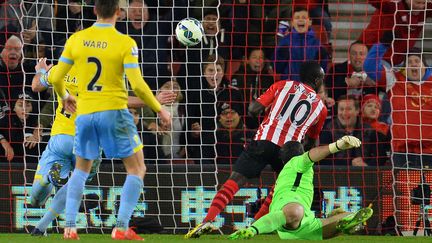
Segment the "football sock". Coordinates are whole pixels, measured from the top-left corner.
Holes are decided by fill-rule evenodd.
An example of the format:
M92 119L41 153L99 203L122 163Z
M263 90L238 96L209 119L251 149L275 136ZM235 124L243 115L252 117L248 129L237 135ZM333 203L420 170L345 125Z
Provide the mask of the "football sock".
M278 229L286 224L286 218L282 210L278 210L280 211L271 212L263 216L258 220L252 224L251 228L254 232L256 234L263 234L270 233Z
M89 175L90 174L79 169L75 169L72 174L68 182L67 196L66 205L66 223L65 227L69 227L76 228L76 216L77 216L86 181Z
M254 219L257 220L262 217L262 216L267 214L269 211L269 207L272 201L273 197L274 187L273 187L267 196L264 202L261 206L258 212L255 214Z
M69 184L66 184L57 191L51 203L50 207L43 217L38 223L36 227L42 232L46 231L46 230L48 226L59 214L63 213L63 212L65 208L67 192L67 185Z
M129 226L129 222L135 208L143 187L143 180L139 176L133 175L127 175L126 180L123 186L121 194L120 202L120 206L117 219L116 227L122 230L126 230Z
M40 206L44 205L46 201L50 195L53 188L53 185L49 184L43 184L42 180L37 180L33 183L32 187L31 196L31 204L34 206Z
M233 198L236 193L238 192L239 188L238 184L234 181L234 180L230 179L225 182L225 183L222 188L218 191L213 200L206 216L204 220L204 222L213 221L217 216L226 206Z

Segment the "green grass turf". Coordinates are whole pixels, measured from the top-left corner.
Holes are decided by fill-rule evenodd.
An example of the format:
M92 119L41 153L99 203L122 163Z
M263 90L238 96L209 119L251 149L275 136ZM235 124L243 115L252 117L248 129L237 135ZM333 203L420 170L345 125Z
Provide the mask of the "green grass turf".
M277 235L261 235L248 240L241 240L235 241L226 239L227 236L219 235L205 235L198 239L191 239L187 240L183 239L183 235L167 235L153 234L151 235L144 235L145 241L146 243L161 242L181 242L186 243L190 242L195 243L209 242L213 243L226 242L263 242L267 243L274 242L281 242ZM331 242L346 243L363 242L367 243L378 242L400 243L411 242L421 243L424 242L432 242L432 237L401 237L379 236L342 236L323 241L323 243ZM72 242L70 241L62 241L61 239L62 235L58 234L51 234L47 237L32 237L27 234L8 234L0 233L0 243L28 243L51 242L51 243L58 242ZM99 243L108 242L118 242L110 240L110 235L92 234L80 234L81 240L78 242L86 242L91 243L95 242ZM311 241L291 240L288 243L297 242L309 242ZM128 243L132 241L124 241Z

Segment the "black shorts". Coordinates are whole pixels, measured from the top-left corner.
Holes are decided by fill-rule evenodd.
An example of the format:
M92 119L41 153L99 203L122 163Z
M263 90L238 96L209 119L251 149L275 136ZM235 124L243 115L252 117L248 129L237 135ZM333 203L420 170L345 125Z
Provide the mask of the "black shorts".
M281 147L271 142L264 140L259 140L257 141L253 140L241 154L235 163L234 167L234 171L244 176L249 179L256 178L260 176L261 172L266 166L269 163L277 174L282 170L283 166L283 162L279 159L279 152Z

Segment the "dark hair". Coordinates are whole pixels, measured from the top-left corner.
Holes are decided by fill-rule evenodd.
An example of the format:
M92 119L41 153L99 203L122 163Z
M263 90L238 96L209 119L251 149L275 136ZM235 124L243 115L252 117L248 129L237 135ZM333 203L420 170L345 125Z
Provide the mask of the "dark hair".
M357 110L361 109L360 108L359 101L356 96L352 95L342 95L338 98L337 103L339 103L341 101L346 100L350 100L354 101L354 105Z
M285 163L286 163L294 157L297 156L301 155L305 152L303 146L300 142L296 141L287 141L282 147L279 152L279 157L285 165Z
M245 57L247 58L245 59L249 59L249 58L252 53L252 52L257 51L257 50L262 52L264 54L264 58L266 58L265 55L265 53L263 49L259 47L250 47L248 48L247 48Z
M208 56L205 62L203 62L202 68L204 72L206 68L209 64L211 64L221 65L222 69L225 71L225 62L224 58L220 56L216 57L217 56L213 54Z
M116 11L119 7L119 0L96 0L95 5L96 12L98 16L99 16L102 18L108 18L113 17Z
M212 15L219 16L218 14L217 7L208 7L204 9L203 17L207 16L208 15Z
M310 86L317 92L322 84L325 75L324 71L317 61L306 61L302 63L300 70L300 81Z
M296 5L295 7L294 5L292 17L293 18L295 13L304 11L308 12L309 15L308 6L306 5Z
M351 48L355 45L362 45L366 46L367 50L368 48L367 47L363 42L359 41L354 41L356 42L351 43L349 47L348 52L350 52Z

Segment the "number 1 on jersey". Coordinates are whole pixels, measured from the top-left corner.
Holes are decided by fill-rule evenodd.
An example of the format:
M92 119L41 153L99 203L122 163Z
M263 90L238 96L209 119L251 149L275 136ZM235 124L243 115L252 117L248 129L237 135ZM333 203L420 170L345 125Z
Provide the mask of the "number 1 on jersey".
M308 100L304 99L299 99L292 109L290 111L289 118L291 122L297 126L301 126L306 120L309 116L311 112L312 105ZM279 116L283 117L287 111L288 108L296 95L297 94L289 94L289 96L282 109Z
M88 91L101 91L102 87L102 86L96 84L101 74L102 65L101 64L100 60L95 57L89 57L88 59L88 63L95 63L97 68L94 76L88 85L87 88Z

